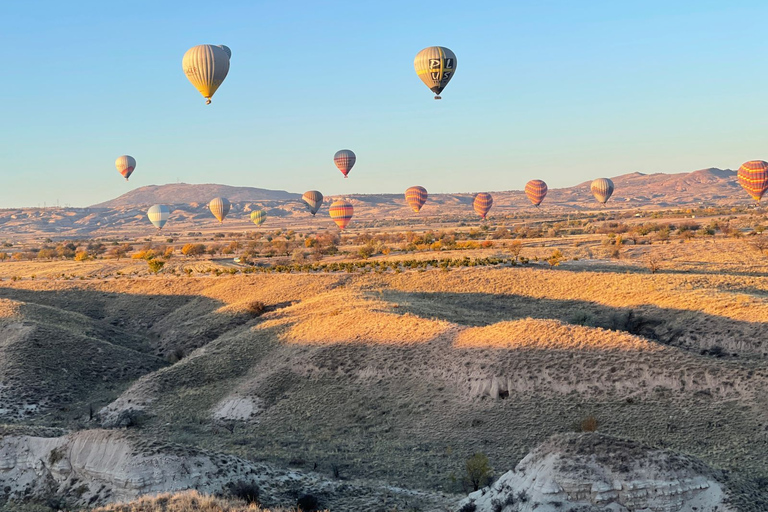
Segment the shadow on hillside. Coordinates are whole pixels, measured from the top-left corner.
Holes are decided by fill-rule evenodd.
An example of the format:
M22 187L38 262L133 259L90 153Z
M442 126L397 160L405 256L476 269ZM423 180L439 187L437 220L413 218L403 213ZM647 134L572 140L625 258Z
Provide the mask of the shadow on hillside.
M0 298L56 308L65 313L74 313L82 315L93 321L93 328L81 334L98 337L109 343L160 356L166 357L163 341L168 338L181 339L186 337L190 344L201 345L201 336L205 342L213 339L222 329L210 329L210 325L201 323L201 319L208 317L225 304L221 301L198 295L161 295L120 293L73 287L65 290L35 290L0 287ZM247 321L253 316L245 313L241 315L228 315L226 326ZM66 321L66 318L50 318L51 323ZM46 318L40 318L36 321L45 322ZM138 344L136 338L142 340Z
M500 322L527 318L542 319L553 319L572 324L622 331L664 344L672 345L720 356L749 355L767 355L764 332L768 327L765 322L745 322L702 312L660 307L646 304L639 307L613 307L589 301L539 298L507 294L455 293L411 293L388 290L383 290L374 297L399 305L395 311L400 314L409 313L425 318L444 320L467 326L485 326Z

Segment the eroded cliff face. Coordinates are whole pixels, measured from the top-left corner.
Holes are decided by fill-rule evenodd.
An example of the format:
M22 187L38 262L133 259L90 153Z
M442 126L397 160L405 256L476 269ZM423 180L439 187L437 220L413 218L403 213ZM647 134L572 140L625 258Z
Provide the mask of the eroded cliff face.
M121 431L91 430L56 438L44 438L25 436L8 436L0 441L0 492L5 499L18 500L31 497L64 496L81 505L135 497L142 494L195 487L205 493L219 491L226 483L255 471L234 457L188 452L174 453L170 450L153 450L151 446L140 446Z
M504 474L490 487L471 494L459 507L474 503L478 512L546 512L573 508L582 512L602 511L623 512L724 512L732 510L726 504L724 490L704 465L692 459L669 452L647 448L635 443L596 434L574 434L555 437L539 446L523 459L514 470Z

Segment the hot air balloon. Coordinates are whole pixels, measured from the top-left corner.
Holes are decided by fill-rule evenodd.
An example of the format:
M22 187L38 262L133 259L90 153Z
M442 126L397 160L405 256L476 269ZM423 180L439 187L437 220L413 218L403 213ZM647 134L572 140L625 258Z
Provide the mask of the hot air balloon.
M264 210L257 210L251 212L250 216L251 220L255 225L259 226L265 222L267 215Z
M167 222L169 218L170 214L170 210L168 206L163 204L157 204L149 208L147 215L151 223L160 230Z
M435 95L436 100L441 99L440 94L447 85L455 72L457 62L455 54L448 48L437 46L422 49L416 56L414 60L414 65L416 72L419 77Z
M303 194L302 199L310 213L314 216L319 210L322 205L323 199L323 195L318 191L314 190L310 190Z
M343 174L346 179L350 171L354 165L356 161L356 156L354 152L350 150L344 149L336 152L334 156L334 162L337 167Z
M427 190L423 187L419 186L414 186L407 189L405 193L405 198L407 202L415 213L419 213L420 210L423 206L427 200L428 196Z
M600 178L593 181L590 186L591 191L594 196L598 202L605 204L611 196L614 190L614 184L610 179L606 178Z
M755 201L759 203L763 195L768 189L768 162L756 160L743 163L738 171L738 180L740 184Z
M546 183L541 180L536 179L528 182L525 187L525 193L534 206L539 206L545 197L547 193L548 189Z
M183 70L189 80L206 99L206 104L211 104L211 98L227 76L229 69L231 52L227 47L211 45L198 45L188 50L185 54L182 61Z
M209 208L212 213L221 224L224 219L228 214L231 208L231 204L229 200L225 198L221 197L217 197L210 201Z
M128 155L122 155L116 159L115 165L118 171L125 179L127 181L133 172L136 166L136 160L132 157Z
M493 204L493 199L491 194L483 192L476 195L473 202L474 211L484 219L491 208Z
M342 231L346 228L353 216L354 210L353 205L345 200L342 199L334 201L330 206L329 211L330 216Z

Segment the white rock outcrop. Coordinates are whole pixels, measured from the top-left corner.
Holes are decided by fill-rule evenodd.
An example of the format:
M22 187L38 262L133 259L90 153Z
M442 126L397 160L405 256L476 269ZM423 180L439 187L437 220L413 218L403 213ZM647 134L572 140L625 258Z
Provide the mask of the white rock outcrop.
M651 449L635 443L597 434L573 434L556 436L535 449L522 460L515 469L504 474L490 487L473 493L460 503L457 510L471 510L473 504L477 512L550 512L568 510L583 512L609 511L614 512L727 512L731 510L725 502L725 493L706 467L693 459L662 450Z

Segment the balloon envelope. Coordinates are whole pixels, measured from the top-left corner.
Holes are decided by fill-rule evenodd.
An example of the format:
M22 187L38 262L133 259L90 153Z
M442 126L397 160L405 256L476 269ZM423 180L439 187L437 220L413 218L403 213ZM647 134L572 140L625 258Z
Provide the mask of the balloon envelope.
M128 155L122 155L116 159L115 165L118 171L125 179L127 181L133 172L136 166L136 160L132 157Z
M336 152L334 156L334 162L337 167L343 174L346 179L348 174L354 165L356 161L356 156L354 152L348 149L344 149Z
M428 196L427 190L423 187L419 186L414 186L407 189L405 193L405 198L407 202L414 212L418 213L423 206L427 200Z
M189 80L206 99L206 104L210 104L213 95L223 82L229 72L230 60L229 55L222 47L213 45L198 45L188 50L185 54L182 61L183 71Z
M314 216L319 210L322 205L323 199L323 195L318 191L314 190L310 190L303 194L302 199L310 213Z
M474 197L473 205L474 211L484 219L491 208L493 204L493 199L490 193L479 193Z
M231 57L232 53L230 48L224 45L216 45L220 48L227 54L227 57L231 59Z
M525 187L525 193L526 195L534 206L539 206L545 197L547 193L548 189L546 183L541 180L536 179L528 182Z
M416 56L414 60L414 67L416 72L419 77L431 91L435 93L435 99L440 99L440 94L454 75L457 63L455 54L448 48L437 46L422 49Z
M590 186L591 191L598 202L605 204L611 196L614 191L614 184L609 178L600 178L593 181Z
M762 197L768 189L768 162L757 160L743 163L737 173L739 183L754 200L759 203Z
M353 216L354 210L353 205L349 202L345 200L336 200L329 206L329 214L330 216L341 230L346 228Z
M170 210L168 206L163 204L156 204L148 209L147 215L151 223L160 230L166 223L169 218L170 214Z
M217 197L210 201L209 208L212 213L216 218L221 223L230 211L231 207L230 201L226 198L221 197Z
M258 226L264 223L267 217L266 211L262 210L257 210L251 212L250 216L251 220L254 224Z

